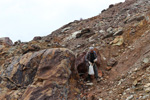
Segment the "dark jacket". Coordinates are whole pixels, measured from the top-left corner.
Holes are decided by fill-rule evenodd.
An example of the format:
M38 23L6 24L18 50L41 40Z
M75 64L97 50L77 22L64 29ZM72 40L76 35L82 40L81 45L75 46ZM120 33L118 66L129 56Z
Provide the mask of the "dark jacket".
M85 57L86 62L87 61L91 61L89 62L94 63L94 61L97 57L96 52L94 51L92 52L88 52Z

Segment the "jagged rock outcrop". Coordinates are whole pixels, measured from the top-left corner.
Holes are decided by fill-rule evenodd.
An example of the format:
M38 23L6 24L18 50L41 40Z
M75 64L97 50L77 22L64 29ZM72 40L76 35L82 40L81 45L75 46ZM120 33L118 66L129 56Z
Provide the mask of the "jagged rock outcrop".
M9 37L2 37L4 38L0 38L0 45L8 46L12 46L13 44L12 39L11 41Z
M75 57L73 53L70 50L62 48L58 48L60 49L47 49L32 53L32 52L24 54L25 55L18 57L20 56L13 57L7 60L6 61L1 67L0 84L1 92L0 96L1 100L7 99L12 100L18 99L25 100L43 100L47 99L49 100L64 99L68 99L69 87L68 85L69 79L73 73L77 75L75 68Z
M34 41L41 40L43 38L39 36L37 36L33 38Z
M108 8L104 10L97 16L88 19L82 20L76 20L58 29L51 34L47 36L43 37L37 37L32 41L24 43L20 41L12 46L7 46L0 49L0 91L0 95L2 99L9 99L13 100L16 98L27 100L34 99L61 99L76 100L74 99L83 100L128 100L133 99L146 100L150 99L150 54L150 45L149 47L150 39L150 12L149 8L150 2L149 0L125 0L124 3L111 4ZM78 73L83 73L86 78L87 67L84 58L87 51L90 46L97 48L98 60L97 64L99 68L101 82L93 81L93 84L86 84L83 77L78 77ZM67 49L62 49L62 47L69 48ZM50 48L58 48L56 49L48 49ZM53 67L55 63L57 66ZM71 49L74 53L70 52ZM62 70L65 68L67 70Z

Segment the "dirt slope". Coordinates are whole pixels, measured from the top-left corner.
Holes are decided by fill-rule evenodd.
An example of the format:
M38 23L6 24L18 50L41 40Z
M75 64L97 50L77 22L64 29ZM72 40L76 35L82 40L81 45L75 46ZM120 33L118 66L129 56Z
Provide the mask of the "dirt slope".
M87 51L89 46L93 46L98 49L101 56L101 69L103 72L103 77L100 83L96 83L92 86L87 87L82 85L85 83L80 83L83 89L81 93L82 97L90 100L102 100L100 99L107 100L128 100L132 99L135 100L137 99L142 100L146 100L150 99L149 91L150 87L149 85L150 83L149 62L150 50L149 46L150 40L149 41L150 31L150 15L149 8L150 0L127 0L123 3L119 3L114 5L110 5L108 9L104 10L100 15L88 19L77 21L72 22L66 25L55 31L50 35L43 38L43 40L50 40L50 42L59 44L70 49L76 53L76 55L80 54L83 52ZM117 64L113 65L114 61Z
M32 41L25 43L18 41L12 46L0 46L0 92L3 93L7 90L12 92L4 95L13 95L13 98L18 99L18 97L23 98L21 94L26 93L26 89L30 89L30 84L25 87L18 86L17 89L13 90L3 89L3 85L7 85L3 83L3 81L7 82L7 80L3 79L3 72L8 69L9 65L19 66L9 62L14 58L26 57L26 61L32 62L32 59L27 59L26 55L33 54L42 50L46 50L50 48L67 48L75 53L76 61L72 63L76 65L73 70L80 72L83 67L84 69L84 56L90 46L94 46L98 55L98 62L99 74L101 77L101 81L96 83L96 80L93 80L93 85L85 85L88 83L84 81L84 77L80 77L74 78L73 76L77 76L82 73L73 73L69 76L67 76L66 81L67 92L65 92L64 88L57 87L58 90L54 88L51 93L52 97L57 97L54 95L62 95L60 90L65 93L65 98L69 100L150 100L150 37L150 0L127 0L123 3L113 4L108 7L108 9L104 9L100 14L94 17L88 19L76 20L73 22L67 24L57 30L56 30L49 35L44 37L35 37ZM50 98L48 90L42 89L46 95ZM66 59L67 53L60 59ZM56 91L61 94L53 94L53 91ZM43 59L43 63L50 62ZM55 80L55 77L59 77L55 74L53 80ZM14 100L7 97L6 100ZM68 61L64 63L67 63L69 67L70 65ZM45 84L44 81L38 80L42 83ZM49 63L46 67L51 67ZM12 86L15 84L11 81ZM33 92L30 97L34 96ZM37 63L37 59L33 59ZM31 84L36 85L32 81ZM56 54L53 51L52 54ZM58 66L58 70L61 66ZM22 93L18 93L19 90ZM50 68L49 70L53 72ZM41 88L43 86L40 84ZM44 96L41 98L45 98ZM12 77L9 78L12 79Z

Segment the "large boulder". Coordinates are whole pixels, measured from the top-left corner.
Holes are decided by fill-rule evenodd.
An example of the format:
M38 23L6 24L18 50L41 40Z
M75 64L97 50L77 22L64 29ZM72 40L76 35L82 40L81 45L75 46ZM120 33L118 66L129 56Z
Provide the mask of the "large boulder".
M13 44L12 39L11 41L9 37L2 37L4 38L0 38L0 45L12 46Z
M1 100L9 99L10 100L14 100L18 99L23 100L51 100L66 99L68 95L69 91L68 81L73 74L76 73L75 66L74 67L75 60L75 56L70 50L63 48L56 49L58 48L55 49L47 49L32 53L32 52L24 54L23 56L19 57L14 57L7 60L6 61L1 67L0 78L0 96Z
M88 72L88 68L89 64L85 61L85 58L86 52L82 52L82 53L78 55L76 59L76 63L77 69L79 74L84 74Z

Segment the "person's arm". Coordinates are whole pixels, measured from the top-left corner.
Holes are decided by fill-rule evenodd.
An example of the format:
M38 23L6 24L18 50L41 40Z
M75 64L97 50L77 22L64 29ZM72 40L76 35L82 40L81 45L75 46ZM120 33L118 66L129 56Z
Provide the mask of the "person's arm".
M89 53L88 51L85 57L85 61L86 61L91 65L92 64L89 60Z

